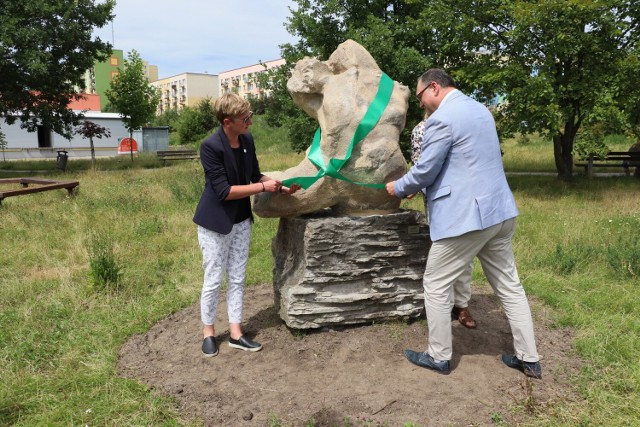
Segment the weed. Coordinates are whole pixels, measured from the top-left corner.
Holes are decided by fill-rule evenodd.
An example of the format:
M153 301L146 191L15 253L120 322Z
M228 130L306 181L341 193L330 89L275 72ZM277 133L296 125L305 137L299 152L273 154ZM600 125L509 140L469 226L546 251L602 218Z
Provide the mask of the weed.
M491 419L493 423L499 426L503 426L505 425L504 422L503 417L500 413L494 412L495 413L491 413L490 418Z
M590 247L585 245L580 242L573 242L575 243L564 246L559 243L556 246L555 256L550 257L549 261L558 274L567 275L572 273L580 266L588 264L594 260L595 251Z
M95 290L103 290L108 289L117 290L121 283L121 268L116 261L114 253L113 242L112 237L108 234L101 234L95 233L90 236L88 245L89 259L89 273Z
M620 236L616 244L607 245L606 255L609 266L618 274L632 278L637 278L640 273L640 242L634 232L624 236Z

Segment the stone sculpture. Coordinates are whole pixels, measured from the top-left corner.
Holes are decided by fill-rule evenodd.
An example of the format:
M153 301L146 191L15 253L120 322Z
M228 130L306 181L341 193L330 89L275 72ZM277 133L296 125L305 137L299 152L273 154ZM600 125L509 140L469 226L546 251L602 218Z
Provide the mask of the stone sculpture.
M355 131L377 93L382 73L372 56L360 44L348 39L339 46L326 62L307 57L297 63L286 85L295 103L319 122L321 133L320 147L326 164L331 158L344 159ZM262 193L255 196L253 209L256 214L263 217L292 217L329 208L337 215L361 215L397 212L400 200L389 196L384 189L373 189L330 177L324 176L307 189L290 196L273 193ZM406 171L406 163L398 144L400 133L404 127L410 90L405 86L393 81L393 89L388 103L377 123L361 142L354 146L351 156L339 172L355 182L384 183L397 179ZM318 169L307 156L300 164L283 172L268 172L269 176L282 180L295 177L316 175Z

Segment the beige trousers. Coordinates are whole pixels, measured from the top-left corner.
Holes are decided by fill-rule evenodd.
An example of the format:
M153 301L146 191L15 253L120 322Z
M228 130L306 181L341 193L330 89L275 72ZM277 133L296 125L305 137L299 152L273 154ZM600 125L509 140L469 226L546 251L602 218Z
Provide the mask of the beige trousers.
M460 308L467 308L471 297L471 283L474 266L473 259L467 269L466 268L453 284L454 294L454 306ZM424 204L424 209L427 225L429 225L429 219L427 202L426 197L427 196L422 193Z
M452 336L450 315L454 301L454 285L465 274L474 258L478 257L488 281L501 302L512 331L515 355L522 360L532 362L539 360L536 347L531 314L526 295L518 276L513 253L512 240L515 229L515 219L511 219L486 229L467 233L461 236L439 240L433 243L430 249L423 281L425 292L425 304L429 333L428 353L437 360L450 360L452 356Z

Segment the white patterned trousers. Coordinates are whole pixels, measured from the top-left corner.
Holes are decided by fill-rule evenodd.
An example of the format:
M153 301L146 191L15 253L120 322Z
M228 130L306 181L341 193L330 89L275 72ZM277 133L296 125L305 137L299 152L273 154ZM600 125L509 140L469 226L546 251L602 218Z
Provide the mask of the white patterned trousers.
M200 226L198 226L198 240L202 252L204 276L201 298L201 320L204 325L214 325L219 298L219 294L223 279L226 272L228 318L230 323L241 323L242 319L246 269L248 259L251 234L251 221L248 219L240 223L235 224L229 234L223 235Z

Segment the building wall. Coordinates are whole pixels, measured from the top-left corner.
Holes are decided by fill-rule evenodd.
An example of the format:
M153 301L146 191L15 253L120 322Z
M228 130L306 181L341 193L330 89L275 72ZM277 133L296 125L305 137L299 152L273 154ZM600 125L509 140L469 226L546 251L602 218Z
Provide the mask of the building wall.
M153 82L158 80L158 66L156 65L151 65L147 62L143 60L144 68L144 72L145 76L149 82Z
M245 67L235 69L222 72L219 75L220 86L219 93L222 94L234 92L246 99L250 94L254 96L268 93L264 89L260 88L257 82L256 76L264 72L268 69L276 68L285 64L285 59L278 59L265 62L261 64L256 64Z
M93 70L95 83L90 86L87 86L87 93L94 93L100 95L100 107L101 111L104 111L108 103L106 92L110 87L111 82L115 75L119 74L120 70L124 67L124 62L123 51L114 49L110 57L105 61L96 63Z
M161 93L161 97L157 112L159 114L172 109L179 110L187 106L192 107L196 106L201 100L208 98L215 99L219 97L219 80L217 75L204 74L200 73L183 73L177 75L151 82L151 85L160 89Z
M4 119L0 119L0 126L6 135L7 145L4 156L8 159L43 158L56 157L59 150L66 150L69 157L90 157L90 140L74 134L70 140L50 130L42 129L38 132L30 132L20 127L19 119L12 125L8 125ZM111 136L107 138L94 138L93 142L97 156L116 156L118 145L121 139L129 137L129 133L118 113L85 112L85 118L110 130ZM142 135L140 131L134 131L134 139L138 144L139 152L143 149ZM41 146L43 136L50 141L50 146L46 147Z

